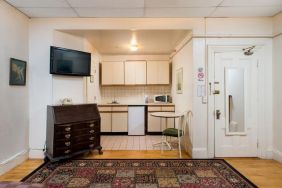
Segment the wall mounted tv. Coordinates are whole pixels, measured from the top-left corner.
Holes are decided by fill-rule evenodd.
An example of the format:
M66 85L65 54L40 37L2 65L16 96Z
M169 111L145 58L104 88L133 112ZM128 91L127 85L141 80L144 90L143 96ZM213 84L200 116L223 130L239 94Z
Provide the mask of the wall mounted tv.
M66 75L75 76L90 76L91 64L91 53L89 53L68 49L51 46L50 51L50 74Z

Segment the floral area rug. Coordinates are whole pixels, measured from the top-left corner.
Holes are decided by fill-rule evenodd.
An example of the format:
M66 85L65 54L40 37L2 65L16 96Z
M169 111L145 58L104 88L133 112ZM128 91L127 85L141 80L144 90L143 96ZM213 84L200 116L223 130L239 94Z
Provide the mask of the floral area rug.
M42 165L31 174L22 180L24 183L39 183L52 188L77 187L82 188L86 187L97 188L167 188L203 188L201 187L214 188L224 187L228 188L232 187L237 188L251 188L256 186L247 179L226 162L221 159L202 160L190 159L139 159L98 159L96 160L70 160L62 162L52 163L49 162Z

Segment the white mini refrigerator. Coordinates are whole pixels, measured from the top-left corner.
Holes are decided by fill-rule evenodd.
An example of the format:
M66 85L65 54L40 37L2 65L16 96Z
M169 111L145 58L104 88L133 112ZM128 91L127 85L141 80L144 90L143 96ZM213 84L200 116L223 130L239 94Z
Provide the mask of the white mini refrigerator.
M128 106L128 135L145 135L145 106Z

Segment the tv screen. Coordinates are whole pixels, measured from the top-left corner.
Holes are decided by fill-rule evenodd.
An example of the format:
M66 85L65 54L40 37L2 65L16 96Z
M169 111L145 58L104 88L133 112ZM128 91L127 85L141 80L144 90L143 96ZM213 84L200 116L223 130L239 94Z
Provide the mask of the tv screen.
M81 76L90 76L91 64L91 54L89 53L74 50L62 48L51 46L50 61L50 74L68 75Z

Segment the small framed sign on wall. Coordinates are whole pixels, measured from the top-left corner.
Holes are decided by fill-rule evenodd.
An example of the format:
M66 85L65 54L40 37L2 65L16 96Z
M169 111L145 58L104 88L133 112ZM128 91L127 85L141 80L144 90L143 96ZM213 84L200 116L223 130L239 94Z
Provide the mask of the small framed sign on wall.
M182 94L183 92L183 68L180 68L176 70L176 93L178 94Z
M15 85L22 86L26 85L26 62L24 61L12 58L10 60L10 74L9 85Z

